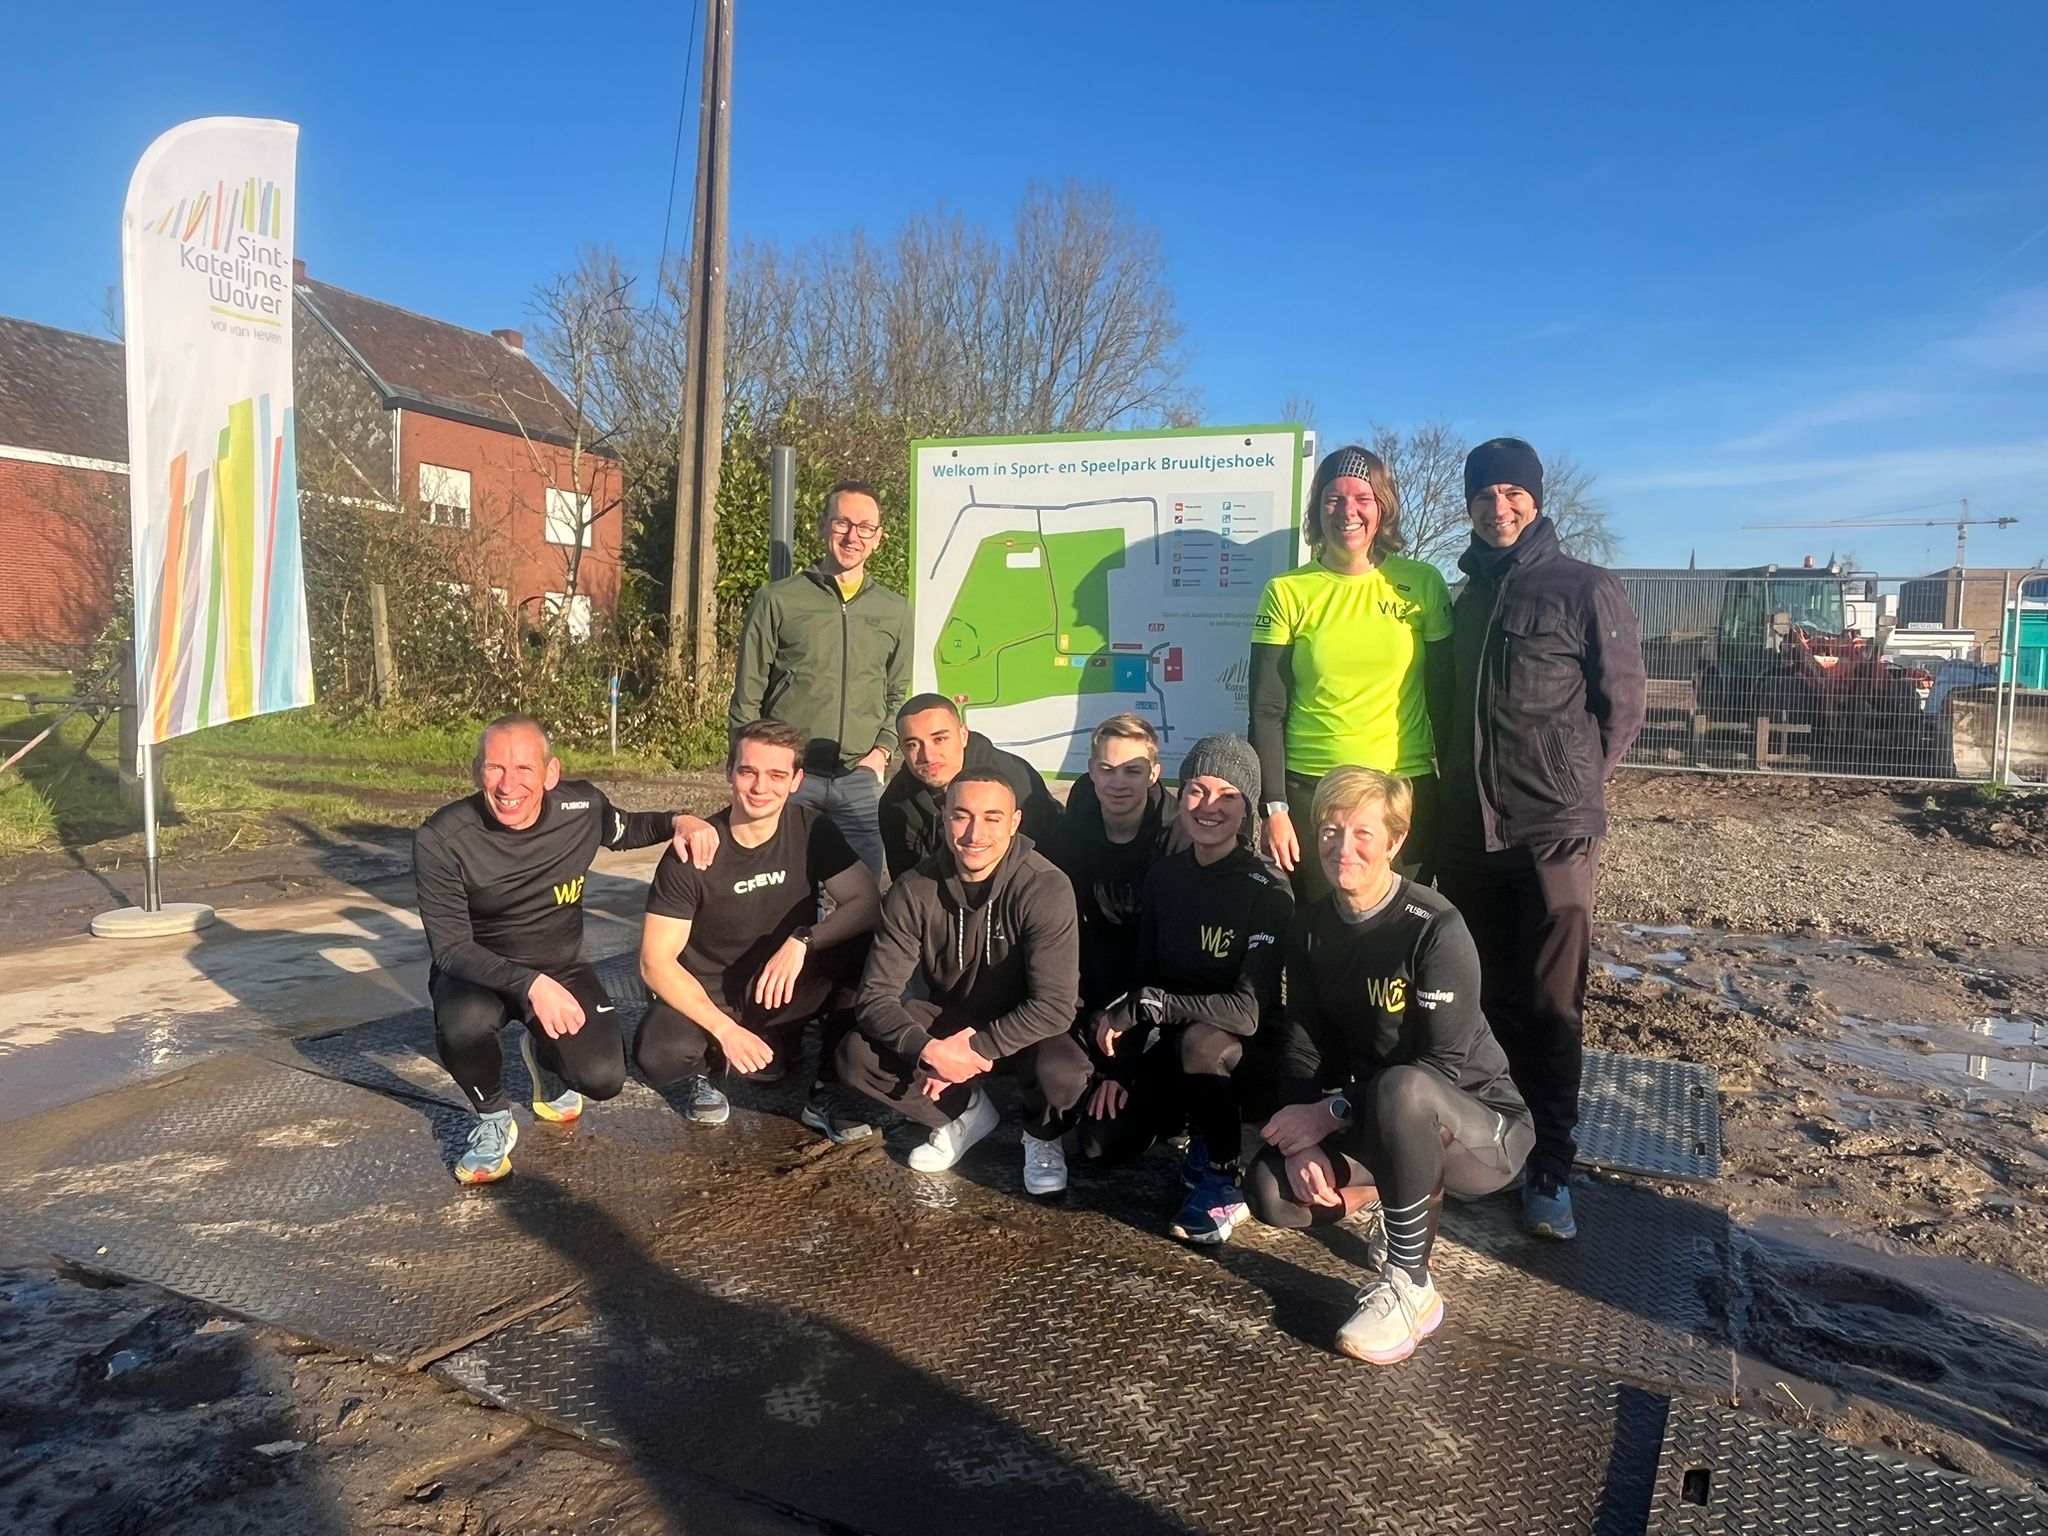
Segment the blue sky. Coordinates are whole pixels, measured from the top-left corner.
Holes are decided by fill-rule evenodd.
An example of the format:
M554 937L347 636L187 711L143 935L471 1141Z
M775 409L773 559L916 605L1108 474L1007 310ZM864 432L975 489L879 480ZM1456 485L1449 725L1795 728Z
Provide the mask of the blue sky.
M1972 564L2025 564L2048 550L2048 136L2048 6L1979 4L1660 5L919 3L738 0L733 202L735 232L794 242L863 225L878 233L940 203L1000 223L1032 179L1104 183L1162 236L1211 421L1271 420L1290 397L1312 398L1324 436L1442 416L1474 438L1510 431L1571 452L1596 473L1632 564L1744 562L1853 549L1865 564L1903 573L1948 563L1952 529L1744 532L1741 523L1887 514L1939 517L1960 498L2024 524L1972 530ZM690 19L689 5L363 4L247 10L151 6L41 7L6 24L16 70L1 109L0 191L13 235L0 249L0 313L97 331L105 288L118 277L118 209L132 163L156 132L188 117L242 112L301 123L299 249L321 279L480 328L522 323L532 286L595 241L649 264L659 244ZM688 146L676 217L687 222Z

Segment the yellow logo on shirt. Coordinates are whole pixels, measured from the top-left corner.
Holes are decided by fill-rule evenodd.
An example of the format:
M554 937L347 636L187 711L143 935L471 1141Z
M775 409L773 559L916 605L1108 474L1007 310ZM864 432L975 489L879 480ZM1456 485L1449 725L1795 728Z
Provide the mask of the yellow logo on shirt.
M1365 990L1368 1001L1373 1005L1391 1013L1404 1011L1406 999L1406 981L1404 977L1397 976L1389 978L1372 978L1365 983Z
M1219 926L1200 925L1200 945L1208 953L1217 958L1227 958L1234 943L1235 928L1223 928Z
M578 876L569 882L552 886L556 906L579 903L585 883L585 876Z

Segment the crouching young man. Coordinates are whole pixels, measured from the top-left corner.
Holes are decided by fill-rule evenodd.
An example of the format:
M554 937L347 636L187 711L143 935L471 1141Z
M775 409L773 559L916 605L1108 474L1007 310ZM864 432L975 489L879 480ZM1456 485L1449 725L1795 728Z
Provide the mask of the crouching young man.
M1527 1159L1536 1137L1529 1112L1509 1075L1507 1060L1478 1005L1478 955L1459 913L1440 896L1398 875L1393 866L1409 827L1412 799L1407 781L1359 767L1339 767L1322 779L1312 805L1314 846L1333 891L1304 908L1291 935L1285 973L1290 1075L1304 1101L1281 1108L1261 1130L1266 1145L1246 1175L1246 1197L1255 1217L1270 1224L1302 1228L1365 1214L1387 1256L1359 1293L1359 1309L1338 1333L1338 1347L1353 1357L1384 1366L1406 1358L1441 1323L1443 1308L1428 1267L1445 1189L1470 1198L1504 1188Z
M1024 1183L1032 1194L1054 1194L1067 1186L1060 1139L1091 1077L1087 1053L1068 1032L1077 1008L1078 938L1071 884L1019 834L1018 798L1008 778L995 769L969 768L953 777L945 793L945 844L897 880L887 894L861 990L857 1032L847 1035L838 1052L843 1083L932 1129L930 1136L909 1154L910 1167L927 1173L948 1169L995 1128L999 1116L982 1082L992 1071L1012 1071L1020 1077L1024 1112Z
M759 719L734 731L729 750L730 805L709 820L719 839L707 869L666 853L651 881L641 947L641 973L653 996L636 1038L634 1064L656 1088L680 1087L683 1112L695 1124L723 1124L730 1104L710 1075L717 1063L760 1083L781 1079L798 1058L805 1022L823 1014L824 1034L818 1078L811 1086L801 1120L836 1141L859 1140L872 1128L843 1110L831 1088L831 1067L840 1038L852 1027L852 1006L881 900L873 877L841 831L822 812L789 803L802 780L806 733L784 722ZM821 891L834 903L829 917L817 921Z

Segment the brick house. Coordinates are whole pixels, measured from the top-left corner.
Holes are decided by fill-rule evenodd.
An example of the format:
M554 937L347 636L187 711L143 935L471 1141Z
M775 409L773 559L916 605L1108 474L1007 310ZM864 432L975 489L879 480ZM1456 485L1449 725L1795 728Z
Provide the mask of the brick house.
M0 591L0 666L34 669L66 668L79 663L107 622L127 542L126 410L123 350L118 343L13 319L0 318Z
M301 494L348 496L420 517L444 530L450 580L489 591L538 622L573 593L570 629L585 632L594 613L614 609L620 586L623 476L616 458L526 353L518 331L474 332L310 280L300 264L295 274L295 381ZM128 500L124 353L119 343L0 317L0 584L0 666L67 667L80 660L109 619L118 573L127 559Z
M301 491L355 496L417 509L422 518L447 530L452 577L484 586L538 620L574 590L571 629L586 632L592 610L612 611L620 588L623 476L616 458L526 353L518 331L474 332L309 279L303 262L296 264L295 374Z

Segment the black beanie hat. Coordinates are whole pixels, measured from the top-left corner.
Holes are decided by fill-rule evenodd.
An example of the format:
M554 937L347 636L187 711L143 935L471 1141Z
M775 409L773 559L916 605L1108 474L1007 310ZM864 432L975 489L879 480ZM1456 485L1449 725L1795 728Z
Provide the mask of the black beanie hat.
M1464 486L1467 503L1480 491L1492 485L1505 484L1519 486L1528 492L1539 511L1543 504L1543 467L1539 456L1530 444L1518 438L1504 437L1486 441L1470 451L1464 466Z
M1261 773L1257 753L1248 742L1227 731L1206 736L1194 743L1182 761L1179 781L1183 786L1194 777L1208 776L1220 779L1239 790L1246 802L1246 816L1241 838L1256 845L1261 786Z

